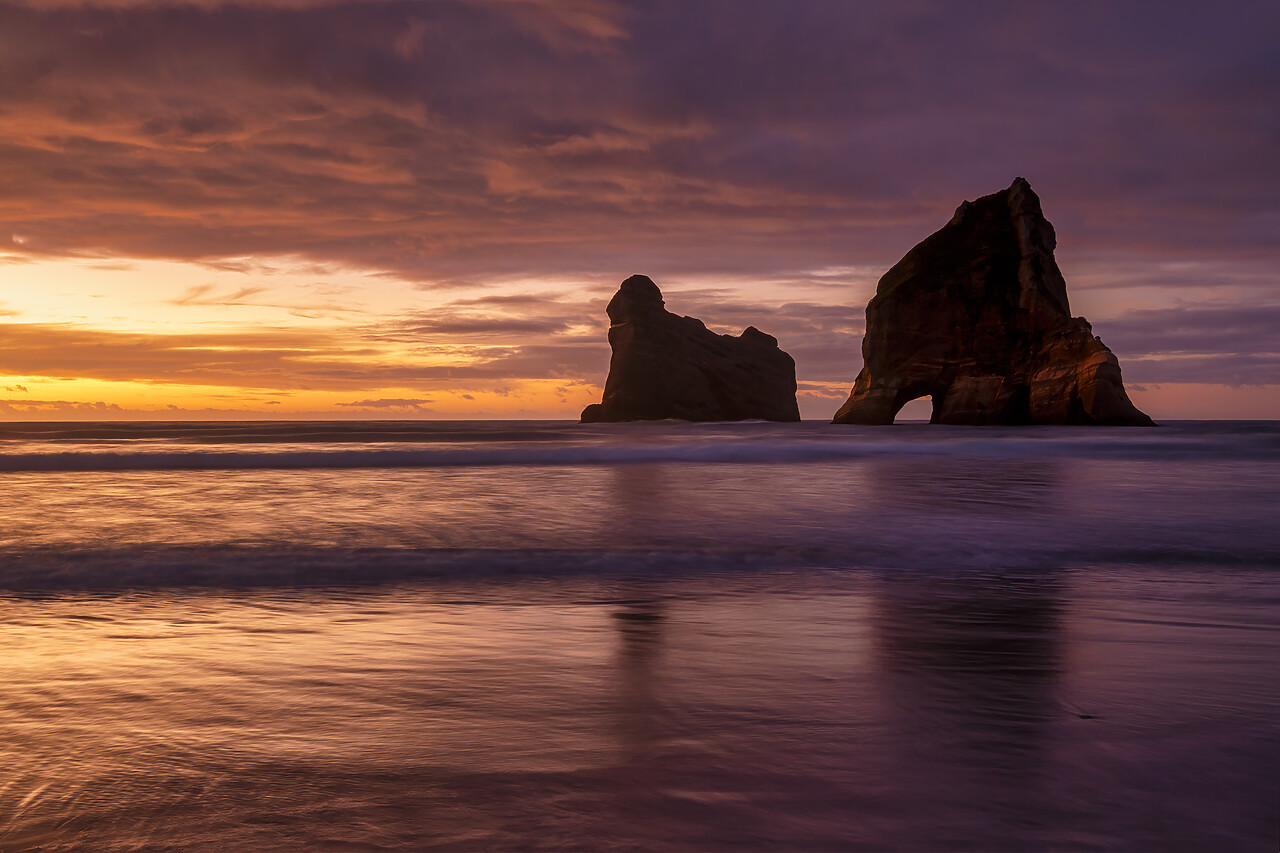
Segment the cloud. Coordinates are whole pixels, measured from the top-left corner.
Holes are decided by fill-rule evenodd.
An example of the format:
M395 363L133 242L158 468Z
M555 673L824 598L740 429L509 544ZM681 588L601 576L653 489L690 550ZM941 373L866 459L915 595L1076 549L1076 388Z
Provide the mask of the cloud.
M10 0L8 5L45 11L54 10L73 10L80 9L96 11L102 9L157 11L189 9L202 10L214 10L220 7L235 6L250 7L262 10L299 10L337 5L345 0Z
M834 381L851 384L860 367L860 340L865 324L865 307L863 301L851 299L850 304L833 306L809 302L787 302L780 305L746 301L718 291L673 291L664 291L668 310L697 317L715 332L738 335L747 325L753 325L778 339L779 345L795 359L800 379Z
M1119 356L1126 379L1146 383L1220 383L1234 386L1280 384L1280 304L1231 304L1195 303L1169 308L1131 311L1108 320L1103 327L1094 329Z
M305 0L64 2L0 3L0 176L8 190L0 225L27 238L23 251L63 254L94 248L122 256L197 258L292 253L380 269L425 282L516 273L719 270L773 276L786 269L864 261L884 268L946 219L959 200L1004 187L1016 173L1030 176L1071 250L1224 259L1273 258L1280 168L1267 141L1279 130L1280 63L1269 41L1278 13L1261 5L1224 14L1195 4L1177 4L1158 20L1122 4L1071 10L999 4L978 9L910 4L628 3L546 0L309 2Z
M832 401L841 402L849 396L850 390L849 385L834 385L803 382L798 382L797 387L797 395L800 400L822 401L827 402Z
M1123 359L1121 363L1126 381L1132 378L1141 382L1166 384L1189 383L1224 385L1233 387L1250 386L1280 386L1280 354L1236 354L1232 355L1164 356L1148 358Z
M352 402L336 402L336 406L347 407L382 409L405 409L422 410L423 404L434 402L430 399L378 398L380 399L369 399Z
M601 341L561 344L514 344L494 346L423 345L410 352L382 349L346 330L264 329L230 333L199 333L164 335L107 331L62 324L10 323L0 338L0 375L214 386L242 389L285 390L337 390L374 387L447 386L463 382L486 382L525 379L575 378L604 371L608 362L608 346Z
M1059 261L1067 277L1069 289L1072 293L1094 290L1146 289L1154 292L1176 290L1260 291L1272 291L1276 282L1275 260L1263 258L1242 258L1226 263L1216 260L1192 260L1162 257L1139 257L1107 253L1089 261L1081 262L1074 256L1060 254Z
M448 339L456 341L489 340L495 338L513 341L544 342L548 339L572 337L571 332L586 333L590 342L603 341L608 329L602 305L594 306L586 302L566 302L559 295L548 293L515 293L463 298L450 301L430 310L405 312L393 319L368 328L365 333L372 339L418 343Z
M160 409L130 407L98 400L79 401L59 400L32 401L26 400L0 399L0 417L26 421L35 418L69 420L156 420L158 416L168 419L211 420L237 420L268 414L252 402L233 408L207 407L184 407L169 403ZM364 412L324 410L320 411L270 411L271 417L306 420L368 417Z
M864 308L879 274L948 219L958 202L1030 177L1059 233L1058 256L1071 282L1114 315L1098 328L1140 381L1253 381L1273 375L1274 333L1248 317L1247 290L1265 314L1280 257L1279 56L1273 44L1280 8L1257 3L1223 12L1200 3L1174 2L1157 15L1127 4L1045 5L622 0L0 0L0 265L69 257L187 260L254 277L244 288L206 285L174 294L175 306L269 305L267 256L289 256L323 269L359 268L458 299L375 322L357 294L335 294L323 305L279 306L359 324L323 332L248 331L242 335L137 336L49 324L6 325L0 360L14 374L346 390L530 378L600 382L608 364L603 307L606 291L632 271L655 276L675 309L731 334L755 324L795 356L808 395L853 382ZM1176 289L1188 300L1240 300L1238 316L1202 305L1159 316L1124 309Z
M444 335L491 336L508 337L522 335L554 335L567 329L567 322L563 320L499 316L480 314L465 315L447 314L432 316L423 316L416 320L406 320L396 324L396 336L420 338L431 335Z
M224 295L213 295L216 286L209 284L188 287L183 294L170 301L170 304L183 306L198 305L239 305L246 304L247 299L265 291L266 287L258 286L247 286L235 289Z
M83 413L116 415L124 411L118 404L99 401L34 400L26 399L0 399L0 413L25 415L54 413L59 414Z

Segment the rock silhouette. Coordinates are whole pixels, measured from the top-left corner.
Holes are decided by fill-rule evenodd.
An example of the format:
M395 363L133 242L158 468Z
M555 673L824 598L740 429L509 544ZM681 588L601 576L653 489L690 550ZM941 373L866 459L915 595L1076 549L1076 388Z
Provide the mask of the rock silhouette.
M660 290L647 276L634 275L625 280L606 308L611 322L608 337L613 353L601 403L587 406L580 417L583 423L673 419L708 421L756 419L779 421L799 421L794 360L777 346L776 339L750 326L738 337L710 332L700 320L667 312Z
M1071 318L1065 281L1054 259L1055 234L1027 180L1018 177L1007 190L961 204L948 224L916 246L882 277L866 312L866 332L862 346L864 365L847 400L834 417L835 424L890 424L905 403L928 394L933 398L932 423L982 425L1058 424L1154 426L1150 418L1131 404L1123 385L1118 360L1094 333L1085 318Z

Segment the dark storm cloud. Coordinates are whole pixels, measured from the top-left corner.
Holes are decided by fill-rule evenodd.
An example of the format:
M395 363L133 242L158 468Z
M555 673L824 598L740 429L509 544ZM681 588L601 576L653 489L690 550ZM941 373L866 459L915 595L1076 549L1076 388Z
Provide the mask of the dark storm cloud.
M0 3L0 176L9 192L0 206L0 235L23 234L23 252L98 251L182 258L288 252L388 269L422 279L630 270L778 273L857 259L885 266L942 223L960 200L1002 188L1018 173L1030 177L1070 251L1274 258L1279 205L1280 59L1273 44L1280 11L1261 3L1221 11L1202 4L985 4L777 2L303 2L62 2Z

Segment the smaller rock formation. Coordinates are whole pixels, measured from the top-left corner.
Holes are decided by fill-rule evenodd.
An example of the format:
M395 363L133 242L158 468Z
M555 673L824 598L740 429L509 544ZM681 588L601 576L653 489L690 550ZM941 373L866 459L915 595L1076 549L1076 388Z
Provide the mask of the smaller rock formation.
M750 326L738 337L710 332L700 320L667 312L660 289L646 276L634 275L624 281L606 308L611 322L608 337L613 353L601 403L587 406L580 419L584 423L674 419L693 421L726 421L752 419L799 422L794 359L778 347L776 339Z
M1133 405L1125 391L1117 358L1093 333L1088 321L1070 315L1065 281L1054 259L1055 231L1042 213L1039 199L1025 179L1017 178L1007 190L961 204L947 225L920 243L882 277L866 312L866 331L862 346L864 365L847 400L833 418L837 424L891 424L904 403L930 394L933 401L932 423L979 425L1057 424L1154 426L1152 420Z

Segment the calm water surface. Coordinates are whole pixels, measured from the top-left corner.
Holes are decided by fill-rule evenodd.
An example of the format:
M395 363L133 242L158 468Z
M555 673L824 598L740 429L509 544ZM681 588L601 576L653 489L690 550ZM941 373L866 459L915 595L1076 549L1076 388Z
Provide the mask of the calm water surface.
M0 425L0 850L834 849L891 850L1274 850L1280 837L1280 626L1280 429L1274 424L1177 424L1156 430L857 429L810 425L367 424Z

